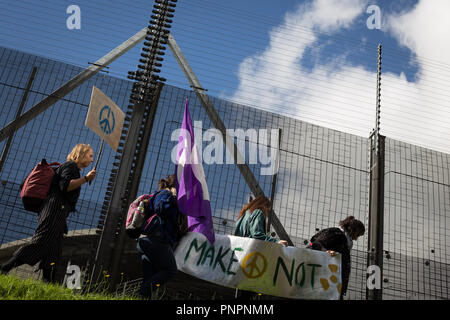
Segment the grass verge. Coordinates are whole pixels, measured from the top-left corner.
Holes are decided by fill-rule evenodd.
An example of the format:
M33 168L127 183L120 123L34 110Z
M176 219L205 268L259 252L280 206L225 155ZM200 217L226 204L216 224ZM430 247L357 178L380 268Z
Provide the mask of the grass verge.
M139 298L130 296L119 295L115 295L104 293L84 293L69 289L57 284L48 284L40 280L26 279L22 279L12 275L0 275L0 300L139 300Z

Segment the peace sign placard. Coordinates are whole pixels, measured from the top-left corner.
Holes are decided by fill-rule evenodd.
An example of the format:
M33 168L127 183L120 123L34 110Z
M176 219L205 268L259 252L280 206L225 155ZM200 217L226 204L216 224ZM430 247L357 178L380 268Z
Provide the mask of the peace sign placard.
M92 92L89 108L85 123L86 126L93 131L109 144L113 150L117 151L118 146L122 130L124 119L124 113L113 101L94 85Z

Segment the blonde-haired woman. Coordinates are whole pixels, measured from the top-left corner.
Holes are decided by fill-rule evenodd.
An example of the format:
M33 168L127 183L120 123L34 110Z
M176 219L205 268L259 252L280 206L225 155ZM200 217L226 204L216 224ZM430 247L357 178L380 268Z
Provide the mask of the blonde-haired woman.
M18 249L13 255L13 257L1 266L1 273L8 273L10 270L23 264L34 265L40 261L39 267L43 272L43 280L49 282L55 281L56 265L57 267L62 251L62 244L63 236L67 231L67 227L66 220L70 212L75 211L75 207L83 184L93 180L97 174L94 168L86 175L81 178L80 170L89 166L93 161L93 151L91 146L87 144L77 144L67 157L67 161L57 168L49 194L39 211L38 216L38 226L30 242Z

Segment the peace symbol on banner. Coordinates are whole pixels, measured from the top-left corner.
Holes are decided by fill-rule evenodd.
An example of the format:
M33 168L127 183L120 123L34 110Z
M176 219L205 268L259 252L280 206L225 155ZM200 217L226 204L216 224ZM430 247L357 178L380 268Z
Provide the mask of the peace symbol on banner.
M258 252L252 252L245 256L242 263L241 267L244 274L247 278L252 278L250 279L258 278L264 274L267 268L267 260L265 256Z

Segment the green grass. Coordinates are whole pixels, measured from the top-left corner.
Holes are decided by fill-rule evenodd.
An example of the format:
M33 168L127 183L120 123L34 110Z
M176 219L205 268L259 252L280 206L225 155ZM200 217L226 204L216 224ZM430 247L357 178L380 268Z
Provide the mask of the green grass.
M57 284L48 284L40 280L26 279L21 279L16 276L10 275L0 275L0 300L139 300L139 298L127 296L102 293L84 293L65 288Z

